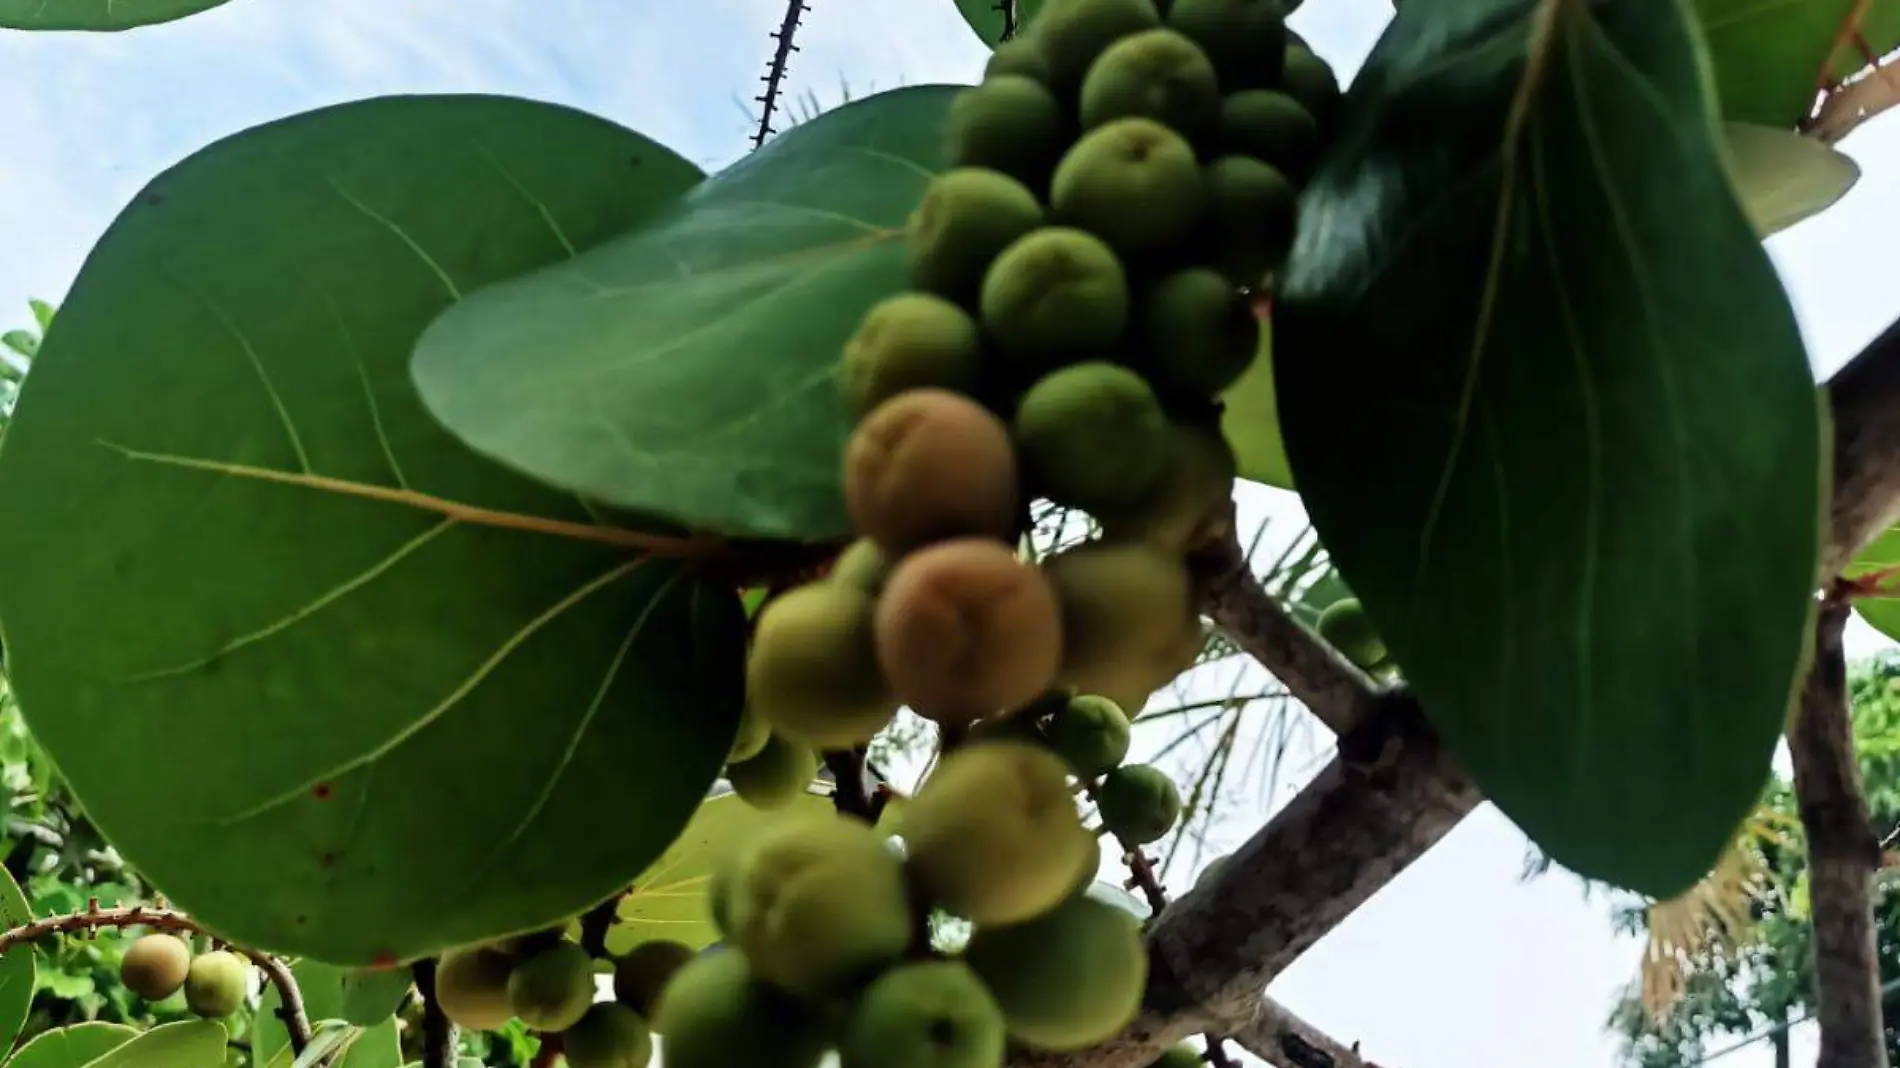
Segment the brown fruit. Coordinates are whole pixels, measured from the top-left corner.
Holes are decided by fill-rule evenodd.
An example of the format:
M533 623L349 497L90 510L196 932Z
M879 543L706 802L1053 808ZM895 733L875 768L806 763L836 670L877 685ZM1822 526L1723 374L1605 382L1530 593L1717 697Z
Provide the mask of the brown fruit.
M978 403L948 391L927 388L898 395L877 408L859 426L848 444L844 464L844 490L847 507L858 530L894 556L945 538L972 536L1008 539L1017 522L1019 489L1015 458L1007 426Z
M183 986L191 964L192 955L189 946L174 934L155 933L140 937L124 952L120 966L121 981L126 987L146 1000L157 1001L170 996Z
M1021 560L1003 543L975 538L944 542L915 552L900 562L876 609L876 635L879 660L898 697L920 714L944 724L965 725L1032 700L1050 685L1060 662L1060 616L1054 592L1039 569Z
M1107 694L1122 700L1131 688L1130 675L1157 670L1156 665L1178 661L1187 627L1193 622L1188 572L1180 556L1140 543L1095 542L1056 554L1044 564L1062 607L1064 644L1062 681L1081 692ZM1140 707L1123 701L1126 708Z
M462 1028L473 1031L497 1030L515 1016L508 992L508 982L514 962L508 955L491 948L476 947L444 953L438 964L436 975L436 996L442 1010L448 1018Z

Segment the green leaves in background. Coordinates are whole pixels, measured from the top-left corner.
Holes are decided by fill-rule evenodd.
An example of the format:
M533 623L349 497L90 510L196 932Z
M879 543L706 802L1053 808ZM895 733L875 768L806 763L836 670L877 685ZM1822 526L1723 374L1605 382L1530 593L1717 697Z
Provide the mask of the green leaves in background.
M1702 876L1757 797L1793 691L1815 583L1823 467L1819 403L1790 306L1722 171L1690 26L1677 5L1641 0L1406 4L1353 85L1338 142L1304 197L1301 231L1275 311L1274 371L1291 466L1320 538L1377 623L1436 726L1491 799L1555 859L1583 875L1666 897Z
M1001 41L1009 19L1005 13L1004 4L1013 6L1017 32L1036 16L1044 0L956 0L958 9L971 28L986 45L993 48Z
M85 1068L223 1068L228 1033L221 1022L210 1020L189 1020L158 1026L113 1048L98 1059L89 1063Z
M6 1068L83 1068L139 1035L139 1030L126 1025L100 1022L85 1022L58 1028L41 1033L20 1047L6 1063Z
M10 563L0 605L14 690L29 723L102 832L170 898L236 942L343 964L373 964L555 922L620 888L664 851L718 772L740 711L744 621L735 594L667 562L571 535L594 521L580 502L473 456L427 416L409 376L409 355L424 326L463 292L571 256L640 221L698 172L647 139L571 109L496 96L415 96L350 103L258 127L210 146L147 185L90 255L26 386L0 461L0 552ZM516 528L446 517L432 498L490 511ZM613 836L597 835L600 811L625 813Z
M10 1049L20 1033L28 1017L36 985L35 953L23 949L0 955L0 1053ZM9 929L30 923L36 918L23 892L12 876L4 867L0 867L0 925L0 929Z
M227 0L0 0L0 29L114 31L171 21L218 6Z
M1843 572L1843 577L1850 579L1873 578L1880 588L1894 590L1895 597L1858 597L1854 602L1855 611L1870 625L1889 638L1900 641L1900 526L1889 529L1869 544Z
M341 977L342 1018L355 1025L367 1027L376 1025L394 1014L412 985L412 976L407 968L398 967L379 969L350 969Z
M751 807L729 792L720 792L704 801L681 834L656 863L633 882L630 892L620 901L616 923L607 932L606 947L612 954L623 954L641 942L666 938L701 950L720 938L707 907L706 883L719 860L758 830L787 815L822 815L833 807L830 798L809 792L794 800L788 809L766 812Z
M871 303L906 286L902 227L943 158L943 123L956 86L925 86L886 92L849 104L790 130L626 233L570 261L473 293L427 329L416 352L415 376L429 409L473 447L535 477L600 501L725 534L795 539L841 536L850 531L839 488L839 462L850 424L834 377L842 347ZM523 374L523 354L532 352L534 374Z
M1861 173L1856 161L1814 138L1788 130L1731 122L1723 127L1726 155L1738 196L1758 234L1765 237L1788 228L1834 205L1857 183Z

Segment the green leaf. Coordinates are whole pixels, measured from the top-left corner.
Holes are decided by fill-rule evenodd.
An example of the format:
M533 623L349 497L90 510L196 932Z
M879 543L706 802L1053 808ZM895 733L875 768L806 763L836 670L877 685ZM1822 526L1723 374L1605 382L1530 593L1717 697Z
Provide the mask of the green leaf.
M18 1037L27 1019L36 985L36 966L33 952L22 950L0 955L0 1052L9 1049ZM0 929L8 929L28 924L36 918L24 894L9 872L0 866L0 925Z
M409 992L412 980L409 971L401 968L352 969L341 977L342 1003L341 1016L351 1023L365 1027L375 1026L394 1014L405 995Z
M1693 0L1692 9L1697 17L1718 90L1720 113L1726 119L1790 130L1809 114L1843 26L1860 0L1804 0L1794 3L1764 3L1759 0Z
M634 882L618 907L618 919L608 932L606 946L610 954L624 954L639 943L664 938L702 949L720 939L709 914L705 892L707 881L720 858L752 834L785 815L824 814L833 808L829 797L809 792L794 800L789 808L767 813L753 808L728 791L709 796L668 851Z
M25 387L0 460L0 553L9 563L0 603L13 686L28 722L103 834L171 899L234 942L345 965L380 964L561 920L628 884L682 828L722 764L741 706L745 621L731 587L608 541L578 500L516 476L470 453L427 416L408 373L408 356L426 323L462 293L583 250L639 220L696 177L690 165L641 137L571 109L496 96L409 96L345 104L259 127L214 144L151 182L92 251ZM609 837L597 834L600 811L626 812ZM486 511L445 518L443 500Z
M351 1041L340 1059L334 1062L336 1068L398 1068L402 1063L399 1033L396 1020L390 1018L376 1025L361 1030Z
M1222 396L1222 429L1234 450L1241 478L1283 489L1294 489L1280 428L1271 354L1271 334L1268 320L1262 319L1259 353L1251 366Z
M90 31L115 31L176 20L221 5L225 0L54 0L0 0L0 28L49 31L67 30Z
M1012 29L1017 33L1034 18L1042 5L1042 0L956 0L959 11L973 30L986 46L993 48L1002 40L1008 23L1002 6L1006 3L1014 5L1016 25Z
M43 1032L21 1046L6 1063L6 1068L83 1068L140 1034L135 1028L120 1024L101 1022L82 1022Z
M1406 4L1353 82L1338 140L1303 197L1300 234L1275 309L1274 369L1289 458L1307 510L1332 559L1368 609L1436 727L1488 797L1550 855L1579 874L1666 898L1704 874L1758 796L1793 692L1811 615L1824 487L1820 404L1790 305L1723 172L1691 27L1680 6L1648 0Z
M51 327L56 314L56 308L46 301L35 299L29 299L28 303L39 329L43 332Z
M1860 13L1857 39L1846 40L1834 53L1828 76L1836 82L1868 69L1871 65L1868 56L1885 57L1900 47L1900 6L1886 0L1871 0Z
M1833 206L1854 186L1862 174L1856 161L1815 139L1793 131L1733 122L1724 125L1726 155L1737 194L1758 235L1765 237L1784 230Z
M301 960L290 965L308 1020L315 1021L340 1019L344 1014L344 969L310 960ZM283 1053L285 1066L290 1065L288 1032L278 1013L283 1003L275 983L266 983L263 988L258 1011L254 1018L252 1033L253 1065L269 1065Z
M85 1068L221 1068L228 1034L223 1025L215 1020L188 1020L159 1026L127 1041L87 1064Z
M1893 527L1884 532L1865 548L1843 571L1843 577L1850 579L1875 577L1881 589L1894 591L1894 596L1886 597L1865 596L1855 598L1854 609L1867 623L1889 638L1900 640L1900 527Z
M29 359L36 355L40 342L40 338L30 331L17 329L0 334L0 344Z
M899 89L860 100L793 128L636 228L568 262L474 293L429 327L416 352L415 372L424 400L444 424L480 451L540 479L606 503L726 534L795 539L841 536L850 530L839 487L840 458L850 423L835 377L840 351L870 304L907 286L902 233L927 181L943 162L943 122L956 85ZM533 352L535 374L522 375L522 353Z

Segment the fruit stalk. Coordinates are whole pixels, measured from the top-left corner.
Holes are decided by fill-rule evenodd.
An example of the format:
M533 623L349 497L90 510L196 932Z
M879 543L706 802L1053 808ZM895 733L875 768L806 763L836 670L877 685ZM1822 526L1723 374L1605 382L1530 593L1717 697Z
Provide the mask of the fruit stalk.
M423 959L414 964L413 974L423 1009L422 1027L423 1035L422 1068L452 1068L456 1064L459 1041L458 1027L444 1012L436 995L436 981L437 963L435 959Z
M223 942L188 916L173 910L141 905L101 909L94 898L84 910L45 917L0 933L0 957L12 949L51 935L129 927L145 927L157 932L199 934L213 939L249 959L261 969L278 990L282 1004L278 1014L285 1025L293 1051L301 1053L311 1038L311 1030L297 981L283 962L272 955Z

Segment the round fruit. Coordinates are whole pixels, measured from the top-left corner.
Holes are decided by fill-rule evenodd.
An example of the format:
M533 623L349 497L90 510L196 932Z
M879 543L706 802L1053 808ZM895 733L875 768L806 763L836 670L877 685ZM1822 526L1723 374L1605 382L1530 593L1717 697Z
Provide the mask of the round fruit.
M981 323L997 348L1021 364L1038 369L1054 367L1110 347L1121 337L1129 318L1129 285L1121 262L1103 240L1081 229L1055 226L1034 230L1005 248L984 276L980 299Z
M1050 78L1049 66L1035 42L1028 37L1018 36L997 44L985 66L983 79L987 80L1005 75L1018 75L1032 78L1047 85Z
M765 746L770 736L770 724L751 703L746 703L743 708L739 724L727 756L727 765L743 763L756 757Z
M1089 68L1081 88L1080 115L1083 128L1091 130L1116 119L1135 116L1146 117L1178 131L1189 140L1198 140L1211 132L1218 123L1222 92L1207 54L1194 41L1172 30L1159 28L1124 37L1108 48Z
M1062 93L1073 92L1082 84L1085 74L1098 57L1117 41L1127 36L1161 26L1161 17L1152 0L1046 0L1032 27L1032 33L1047 64L1051 86Z
M873 828L845 816L796 820L774 827L740 853L727 891L733 943L744 953L760 977L796 995L815 999L834 995L870 977L902 955L911 938L912 914L900 859Z
M1046 85L1030 77L1004 74L986 78L982 84L959 92L952 103L947 123L950 156L955 165L984 167L1008 174L1033 189L1042 187L1070 139L1062 107Z
M1004 543L981 539L957 539L921 549L902 560L877 606L876 631L879 659L899 698L919 714L943 724L962 726L1028 702L1049 686L1060 663L1060 616L1054 593L1040 569L1019 559Z
M844 463L844 496L857 530L894 556L936 541L968 535L1008 540L1018 520L1019 489L1015 455L1007 427L980 404L949 391L926 389L903 393L875 409L858 427L848 443Z
M1320 148L1319 126L1311 113L1289 94L1268 90L1246 90L1228 95L1222 103L1220 144L1224 153L1252 156L1270 164L1292 177L1301 178L1309 174Z
M1148 493L1161 476L1167 455L1169 423L1154 393L1136 372L1115 364L1093 361L1068 366L1040 378L1022 398L1012 427L1025 475L1033 491L1059 504L1094 513L1126 508Z
M816 751L806 744L771 733L760 751L747 761L726 767L725 776L740 799L753 808L762 811L772 811L788 805L803 793L817 775L820 761Z
M1222 855L1211 860L1195 878L1194 889L1200 889L1207 885L1219 876L1219 875L1231 861L1231 855Z
M1127 509L1098 515L1104 539L1115 541L1142 541L1169 553L1185 553L1203 541L1231 503L1238 468L1234 451L1217 424L1179 421L1171 423L1165 470L1148 495Z
M892 570L892 560L870 538L858 538L837 557L827 577L831 581L856 588L874 597L881 592Z
M445 1015L460 1027L472 1031L491 1031L504 1027L514 1016L507 985L515 963L507 954L485 946L445 952L438 962L436 973L436 1000Z
M1384 642L1360 601L1355 598L1344 598L1328 606L1320 615L1316 628L1321 636L1348 660L1363 670L1370 670L1384 664L1389 654Z
M1166 23L1204 49L1218 72L1223 89L1230 91L1273 85L1281 76L1287 39L1282 6L1279 0L1174 0Z
M1056 219L1091 232L1125 254L1161 250L1189 241L1201 220L1206 188L1193 149L1179 134L1150 118L1132 117L1111 120L1085 134L1062 158L1052 181L1051 206Z
M996 1068L1002 1061L1006 1039L1002 1013L985 987L967 965L956 961L927 961L899 966L883 974L858 996L846 1019L839 1047L841 1068Z
M940 174L930 182L910 218L907 233L907 255L911 278L916 287L960 302L976 295L993 260L1010 244L1043 224L1045 214L1036 194L1020 182L1000 172L979 168L956 168Z
M249 965L244 958L228 951L214 951L197 956L191 961L183 985L187 1005L193 1013L205 1018L223 1018L234 1014L243 1004L248 991Z
M1184 1042L1176 1045L1163 1052L1161 1056L1150 1064L1147 1068L1203 1068L1204 1063L1203 1054L1191 1044Z
M530 1029L543 1032L562 1032L576 1023L593 1003L596 992L592 959L578 944L565 941L516 963L508 981L508 994L513 1013Z
M563 1033L561 1041L562 1052L569 1068L644 1068L652 1058L653 1046L651 1034L645 1021L629 1007L611 1002L600 1002L589 1007L579 1020Z
M1190 267L1165 276L1144 297L1141 312L1142 335L1152 351L1153 376L1164 389L1214 398L1236 382L1252 363L1260 348L1261 330L1249 300L1232 281L1219 272L1203 267Z
M654 1030L663 1036L665 1068L816 1068L826 1051L825 1021L817 1011L755 977L744 953L728 950L697 957L677 974L663 991L654 1021Z
M1122 708L1113 701L1101 696L1083 695L1074 698L1050 720L1046 731L1055 750L1062 755L1078 778L1091 780L1116 768L1127 755L1131 739L1131 725Z
M1141 938L1140 921L1127 911L1080 893L1043 916L1015 926L978 927L963 955L1002 1009L1008 1033L1030 1047L1059 1051L1079 1049L1107 1039L1129 1023L1138 1011L1147 976L1147 955Z
M615 999L645 1019L651 1020L660 994L674 975L697 955L695 950L685 944L665 939L656 939L637 944L616 962L613 980Z
M1137 664L1144 667L1179 656L1185 629L1192 621L1189 576L1181 558L1146 545L1094 542L1056 554L1043 563L1056 589L1063 613L1064 656L1063 681L1081 692L1117 694L1127 683L1128 672Z
M139 937L123 954L120 965L120 981L132 992L149 1001L162 1000L177 992L184 984L192 963L191 950L185 941L172 934L154 933Z
M957 392L974 391L980 376L983 347L976 321L958 305L929 293L905 292L879 302L866 313L857 331L844 348L841 378L852 415L860 419L889 398L911 389L935 387Z
M1110 832L1129 846L1138 846L1160 839L1173 828L1181 813L1181 800L1175 783L1159 770L1149 765L1136 764L1115 768L1105 776L1098 793L1098 810L1104 824Z
M1205 171L1207 198L1206 230L1214 259L1235 283L1256 288L1284 261L1295 237L1297 192L1283 174L1270 165L1252 157L1231 155L1214 160Z
M872 626L873 598L846 585L813 583L788 591L764 606L755 621L755 632L747 664L747 698L778 733L811 746L850 745L871 739L894 715L898 705L877 669Z
M1336 112L1341 98L1341 91L1336 74L1328 63L1302 44L1288 43L1284 53L1283 87L1285 92L1301 103L1322 128L1328 125Z
M926 896L946 910L981 925L1015 923L1038 915L1057 904L1075 884L1078 871L1100 855L1096 842L1080 822L1061 759L1042 747L1021 742L988 740L958 748L945 757L904 810L903 833L909 864Z

